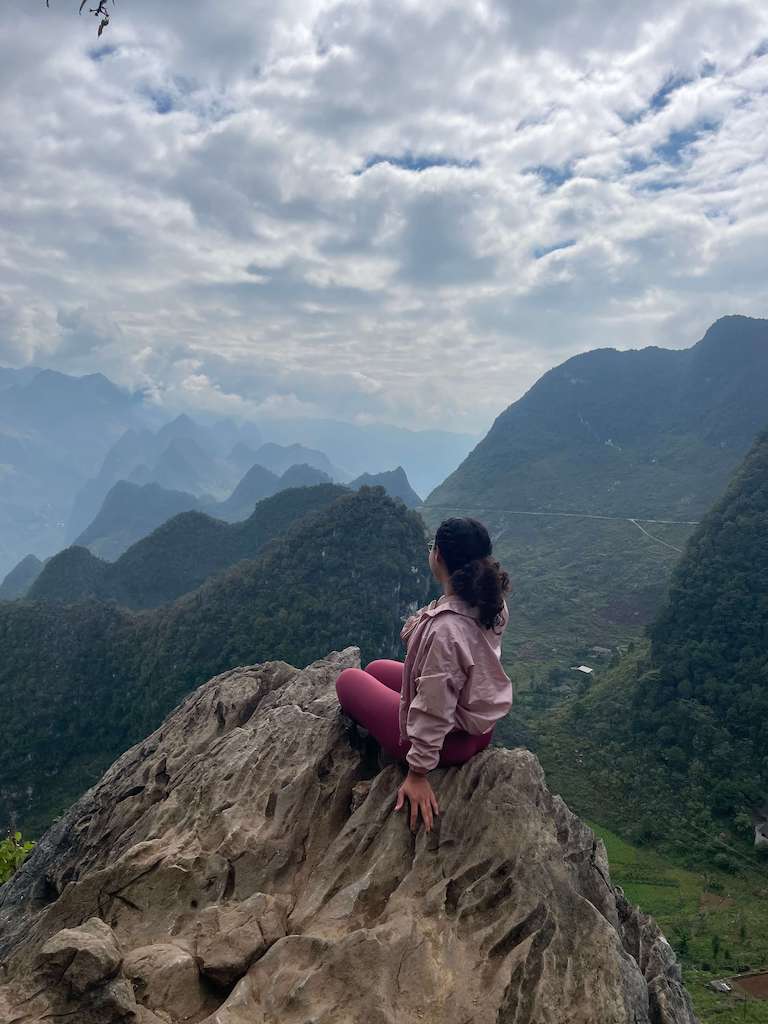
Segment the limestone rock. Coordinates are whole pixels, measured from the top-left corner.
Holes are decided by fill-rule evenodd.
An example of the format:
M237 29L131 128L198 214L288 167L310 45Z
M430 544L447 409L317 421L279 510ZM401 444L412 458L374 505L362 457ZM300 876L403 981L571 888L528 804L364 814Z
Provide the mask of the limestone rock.
M187 699L150 738L126 753L45 836L21 870L0 892L0 1006L34 994L36 957L53 935L98 917L113 930L126 958L108 988L137 983L138 1004L123 1011L130 1024L181 1024L174 967L196 993L189 962L195 963L210 1001L191 1019L201 1024L563 1024L696 1024L671 949L653 922L632 908L611 884L603 843L546 787L540 765L529 751L489 748L464 766L431 773L441 812L434 832L410 834L405 815L392 813L401 767L379 767L350 744L337 707L333 682L342 668L359 664L359 652L352 647L299 670L279 662L239 669L212 680ZM170 945L181 952L166 959L167 973L136 972L151 950ZM25 1006L25 1024L43 1021L48 989ZM106 989L104 984L82 995L83 1019L95 1023L92 994ZM116 1021L117 995L102 1022Z
M201 973L220 985L232 987L246 972L253 962L280 938L286 934L287 920L290 904L287 899L258 893L237 905L209 907L200 915L199 922L201 937L196 946Z
M131 983L137 1000L148 1010L162 1010L171 1006L176 1016L184 1020L194 1017L207 1005L207 996L202 986L196 960L188 951L169 943L160 943L134 949L126 956L123 966L123 973Z
M100 919L93 917L77 928L61 930L44 944L39 957L39 973L53 983L65 985L75 994L82 994L109 981L117 975L122 961L122 955L113 931Z
M55 1019L77 1019L78 1024L137 1024L137 1007L132 987L120 973L122 954L113 931L100 919L92 917L79 927L61 930L45 942L36 959L35 984L28 996L18 982L4 995L0 990L0 1004L18 1008L1 1019L34 1022ZM20 1005L26 1013L22 1018L16 1015Z

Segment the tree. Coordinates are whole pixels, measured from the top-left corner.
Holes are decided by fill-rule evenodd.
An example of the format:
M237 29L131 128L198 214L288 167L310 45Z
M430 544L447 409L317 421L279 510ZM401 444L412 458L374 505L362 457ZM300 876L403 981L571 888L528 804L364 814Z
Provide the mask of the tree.
M98 18L99 22L97 34L100 38L105 28L109 27L110 19L110 13L108 9L108 0L97 0L97 6L94 8L88 8L88 12ZM79 13L82 14L87 5L88 0L82 0L79 9ZM50 8L50 0L46 0L46 7ZM112 0L113 7L116 0Z
M0 885L7 881L21 865L33 848L35 843L23 841L21 833L17 831L11 834L4 840L0 842Z

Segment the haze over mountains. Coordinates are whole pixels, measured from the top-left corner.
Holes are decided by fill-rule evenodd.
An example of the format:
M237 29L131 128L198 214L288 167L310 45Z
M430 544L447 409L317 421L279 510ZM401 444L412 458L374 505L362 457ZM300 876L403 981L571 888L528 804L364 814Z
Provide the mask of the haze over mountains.
M331 482L329 475L309 465L291 465L280 477L258 464L250 469L227 500L218 502L151 484L140 485L121 480L110 490L97 516L71 547L42 562L34 556L27 556L0 582L0 600L13 600L26 596L46 600L78 600L87 596L112 597L131 607L151 606L179 595L186 587L157 599L148 596L158 582L160 595L169 593L165 578L158 581L148 578L128 591L119 586L113 595L106 579L120 579L123 567L137 557L134 551L126 558L121 557L140 541L157 531L154 544L161 562L174 542L187 550L182 560L195 563L200 581L208 574L202 568L216 558L217 543L208 548L209 541L222 535L220 520L231 524L253 521L254 508L267 498L286 490L314 488ZM365 474L343 487L331 488L336 495L366 486L380 486L388 495L401 499L409 508L420 504L420 499L411 488L402 466L392 471L376 474ZM239 557L250 557L247 550Z
M266 543L289 526L297 516L323 508L349 493L345 487L329 484L285 490L258 503L247 520L230 524L198 511L189 511L176 515L144 538L131 546L114 562L103 561L85 547L73 546L51 558L45 565L27 593L30 600L71 603L87 599L109 600L133 609L152 608L172 601L199 586L212 575L243 560L255 558Z
M64 526L75 494L90 475L96 473L107 449L128 429L141 419L142 397L123 393L99 373L77 378L47 370L4 371L0 381L0 573L5 573L23 557L30 553L42 558L61 548L64 542Z
M376 473L402 465L414 487L424 494L438 483L464 456L476 439L446 431L411 431L388 425L359 426L326 420L264 421L257 424L208 417L203 423L182 415L164 424L162 410L141 393L129 394L112 385L101 373L78 377L33 367L18 369L0 368L0 579L30 554L42 561L79 537L92 523L112 487L121 479L140 485L155 483L167 489L185 492L206 503L226 501L247 471L259 461L278 476L297 463L307 463L338 482L348 482L363 472Z

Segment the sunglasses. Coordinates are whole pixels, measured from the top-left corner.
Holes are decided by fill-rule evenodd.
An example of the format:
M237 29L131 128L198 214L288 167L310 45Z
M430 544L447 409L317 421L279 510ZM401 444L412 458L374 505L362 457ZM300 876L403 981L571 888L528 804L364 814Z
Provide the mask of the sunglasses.
M434 539L429 541L428 541L427 545L428 551L432 551L434 548L436 543Z

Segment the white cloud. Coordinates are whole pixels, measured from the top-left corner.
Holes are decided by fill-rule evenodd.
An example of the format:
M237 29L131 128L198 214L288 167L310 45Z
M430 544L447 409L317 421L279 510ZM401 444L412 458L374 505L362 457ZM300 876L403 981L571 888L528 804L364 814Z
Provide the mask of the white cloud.
M122 383L146 386L170 409L186 405L239 415L324 415L481 431L551 363L591 346L690 345L717 316L732 312L768 315L765 285L768 215L768 12L759 0L541 3L314 0L241 5L202 0L180 14L177 5L124 0L101 41L71 1L7 0L0 12L0 360L106 372Z

